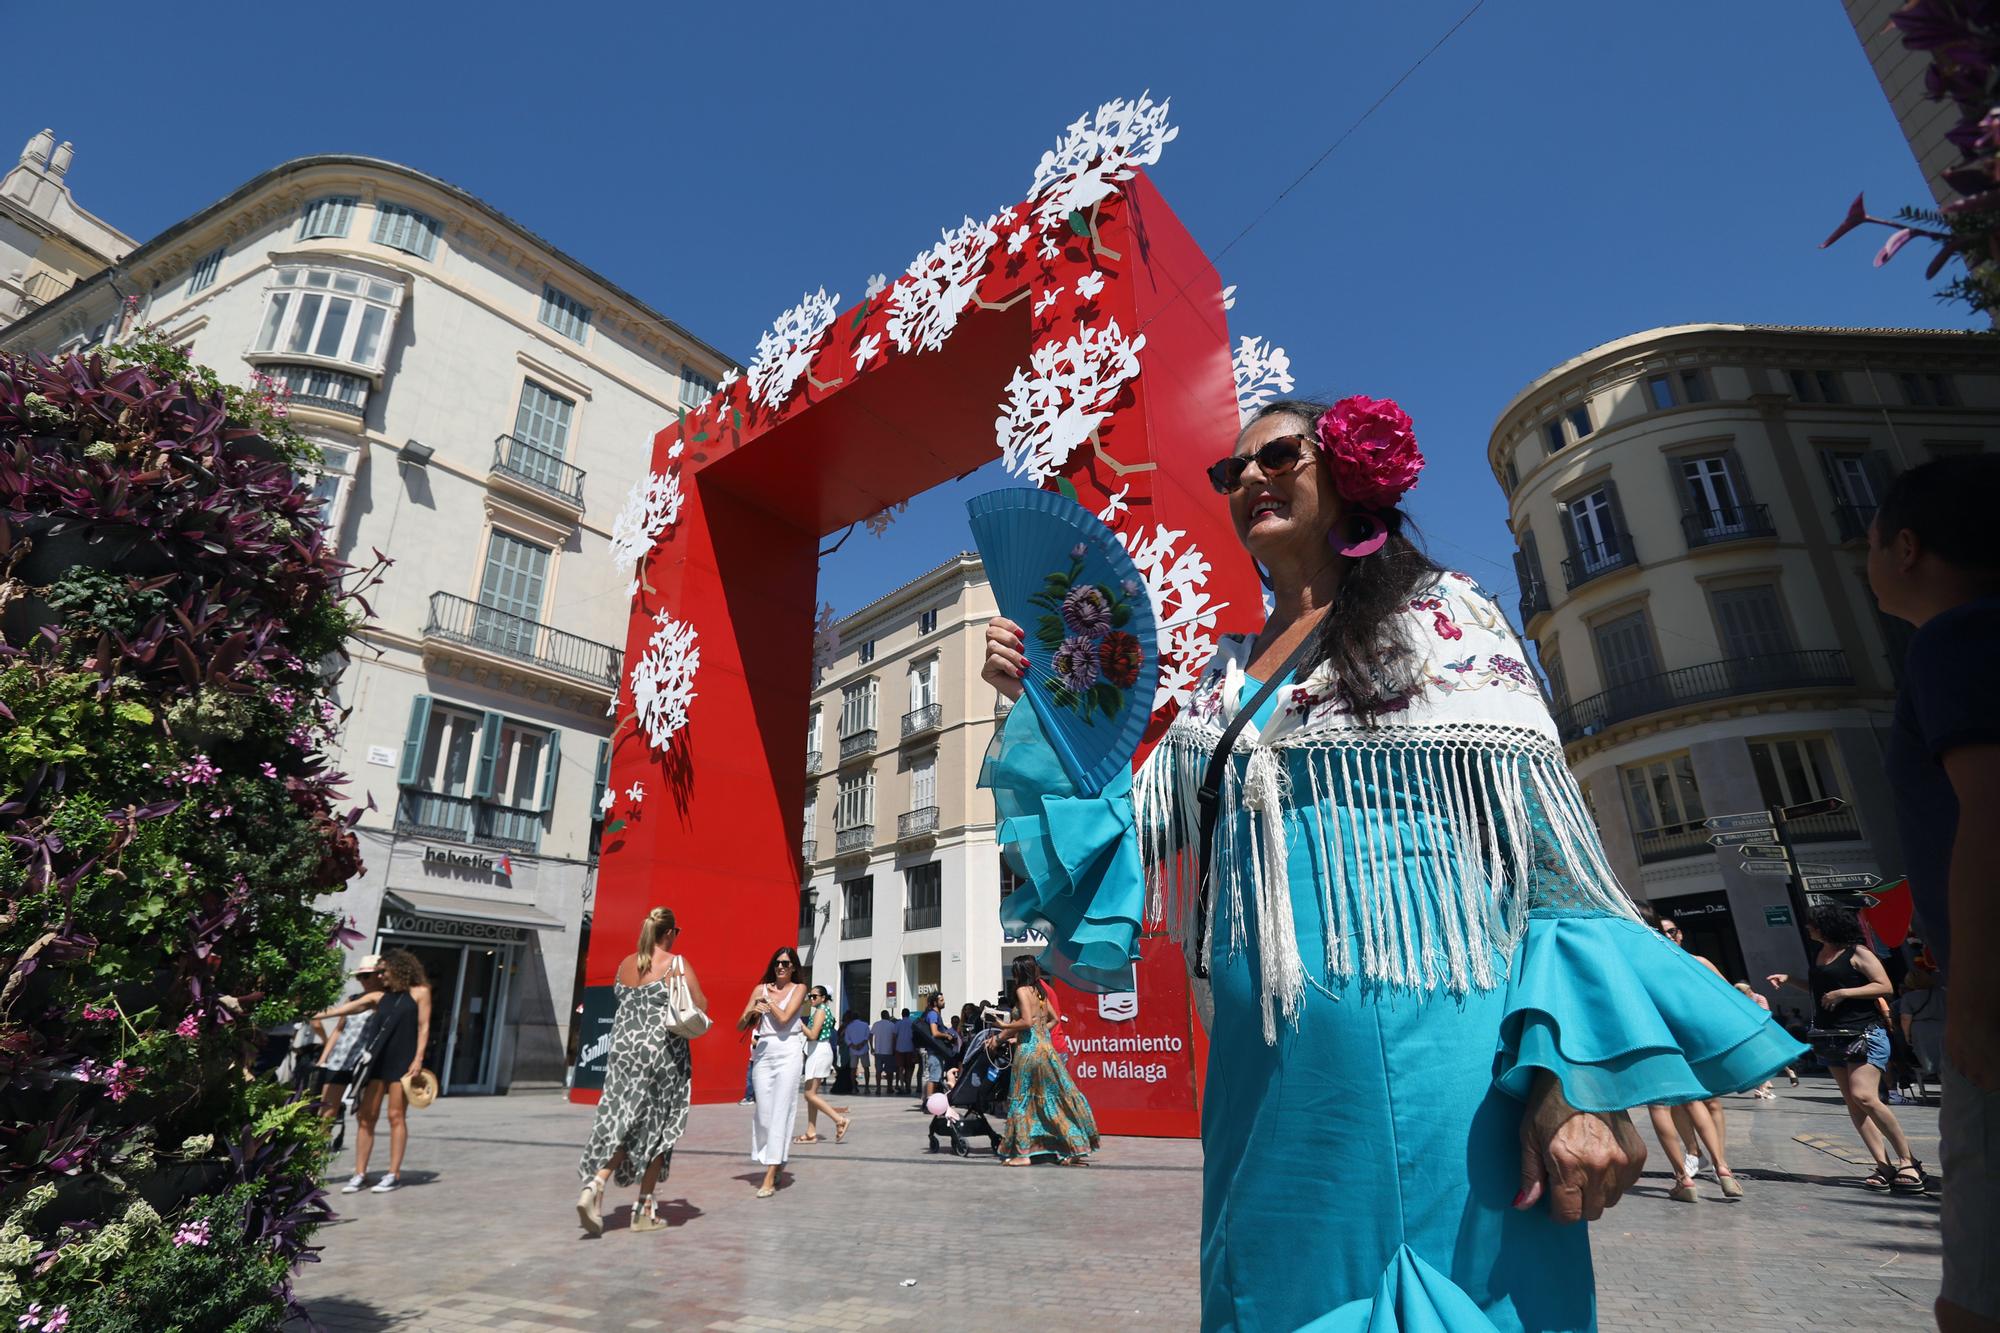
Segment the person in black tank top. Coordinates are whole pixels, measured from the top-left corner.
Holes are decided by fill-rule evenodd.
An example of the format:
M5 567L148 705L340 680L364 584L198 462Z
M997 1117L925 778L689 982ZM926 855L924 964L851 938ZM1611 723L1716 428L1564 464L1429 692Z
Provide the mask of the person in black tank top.
M1809 1041L1833 1074L1856 1128L1876 1167L1862 1183L1870 1189L1922 1195L1929 1183L1892 1109L1882 1099L1882 1079L1888 1059L1890 1041L1876 1002L1894 991L1880 962L1867 947L1856 912L1824 905L1811 909L1807 929L1817 948L1804 981L1780 972L1766 978L1774 990L1788 984L1809 990L1815 1003Z

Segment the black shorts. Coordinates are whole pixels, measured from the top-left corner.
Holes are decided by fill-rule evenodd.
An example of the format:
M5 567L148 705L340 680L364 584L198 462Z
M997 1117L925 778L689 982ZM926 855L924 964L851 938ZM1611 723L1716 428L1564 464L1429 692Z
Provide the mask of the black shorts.
M314 1070L312 1087L316 1090L321 1087L332 1086L346 1086L352 1083L354 1075L351 1071L326 1067L319 1067Z

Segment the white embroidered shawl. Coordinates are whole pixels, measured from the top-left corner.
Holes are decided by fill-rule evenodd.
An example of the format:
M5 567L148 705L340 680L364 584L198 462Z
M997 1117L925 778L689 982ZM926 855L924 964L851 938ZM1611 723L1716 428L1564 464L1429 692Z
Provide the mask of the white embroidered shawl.
M1220 903L1227 901L1234 922L1254 921L1265 1040L1275 1041L1278 1013L1295 1024L1308 982L1293 923L1288 838L1316 838L1328 973L1421 990L1490 989L1504 980L1492 957L1510 961L1531 907L1634 914L1603 853L1591 816L1564 759L1553 721L1506 618L1464 574L1447 573L1406 607L1408 637L1419 660L1415 691L1371 726L1363 726L1331 696L1332 667L1322 664L1301 684L1281 687L1278 706L1262 729L1246 723L1228 770L1217 827L1203 961L1213 960ZM1184 948L1193 950L1198 899L1193 851L1199 828L1198 789L1223 731L1244 698L1249 637L1224 639L1186 706L1134 778L1134 812L1149 888L1148 919L1165 922ZM1403 833L1423 822L1446 832L1444 855L1415 858L1395 854ZM1225 943L1232 955L1246 943L1239 929ZM1336 804L1348 819L1318 817ZM1310 818L1285 817L1318 806Z

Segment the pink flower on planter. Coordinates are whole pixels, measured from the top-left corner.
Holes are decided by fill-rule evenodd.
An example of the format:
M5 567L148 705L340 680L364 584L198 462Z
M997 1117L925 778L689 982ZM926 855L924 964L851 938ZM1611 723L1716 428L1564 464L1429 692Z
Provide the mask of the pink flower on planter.
M199 1015L194 1012L188 1012L177 1026L175 1030L180 1037L190 1040L196 1039L199 1035L201 1026Z
M281 687L272 691L270 695L270 701L281 710L288 711L294 707L296 697L293 691L287 688Z
M220 774L221 770L209 760L205 754L197 753L173 775L174 779L188 785L212 785Z
M278 774L274 764L269 761L265 761L260 764L260 772L265 778L272 779L276 779Z
M1318 418L1316 433L1329 464L1336 493L1350 503L1371 511L1392 508L1415 483L1426 462L1418 447L1410 418L1392 401L1356 395L1337 402Z
M176 1231L173 1237L173 1244L178 1247L189 1245L204 1247L210 1243L210 1222L206 1219L201 1219L196 1221L182 1224Z
M115 1005L99 1007L86 1002L81 1013L85 1021L96 1022L113 1020L118 1017L118 1010Z
M36 1328L41 1322L42 1305L37 1302L30 1305L24 1314L17 1319L17 1328L21 1330L28 1330Z
M42 1326L42 1333L60 1333L69 1325L69 1312L66 1305L57 1308L48 1320Z

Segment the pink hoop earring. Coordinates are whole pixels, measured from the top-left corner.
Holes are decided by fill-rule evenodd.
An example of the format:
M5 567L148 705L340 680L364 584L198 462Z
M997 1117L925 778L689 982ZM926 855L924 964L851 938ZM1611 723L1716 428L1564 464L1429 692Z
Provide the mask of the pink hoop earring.
M1344 542L1337 531L1329 534L1329 543L1339 555L1357 559L1372 555L1382 549L1388 538L1388 527L1375 515L1363 512L1351 516L1361 529L1361 535Z

